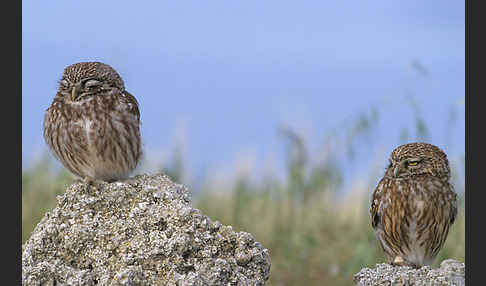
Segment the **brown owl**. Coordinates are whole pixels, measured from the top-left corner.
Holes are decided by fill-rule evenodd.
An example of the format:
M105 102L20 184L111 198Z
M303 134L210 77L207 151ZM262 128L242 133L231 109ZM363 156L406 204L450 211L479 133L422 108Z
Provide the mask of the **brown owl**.
M444 244L451 226L454 222L457 212L457 206L456 195L450 182L450 169L446 154L436 146L425 143L410 143L397 147L392 153L384 176L380 181L373 194L371 205L371 221L378 240L386 256L391 264L398 265L408 265L416 268L431 264Z
M140 115L137 100L125 90L124 83L118 73L109 65L99 62L81 62L65 67L55 98L45 114L44 125L44 137L47 144L54 155L71 173L89 183L96 180L111 181L127 178L130 172L134 170L141 156Z

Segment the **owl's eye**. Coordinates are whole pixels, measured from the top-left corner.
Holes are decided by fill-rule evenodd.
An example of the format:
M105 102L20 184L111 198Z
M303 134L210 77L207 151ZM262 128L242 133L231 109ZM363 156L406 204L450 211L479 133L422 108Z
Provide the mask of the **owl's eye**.
M414 166L418 165L419 161L420 160L411 160L407 162L407 165L410 166Z
M102 84L100 81L92 79L88 80L87 80L84 85L85 88L93 88L98 86Z
M69 82L67 80L63 79L60 81L61 86L64 87L68 87L69 86Z

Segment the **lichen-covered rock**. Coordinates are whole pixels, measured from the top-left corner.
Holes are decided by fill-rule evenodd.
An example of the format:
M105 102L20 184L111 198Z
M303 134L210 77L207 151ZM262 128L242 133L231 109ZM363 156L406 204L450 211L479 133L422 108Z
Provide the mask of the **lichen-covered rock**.
M45 215L23 247L22 264L22 277L23 285L241 285L264 285L270 274L270 259L268 251L247 232L234 232L231 226L225 226L216 221L212 221L198 210L191 207L187 188L182 185L174 183L164 174L151 176L145 175L137 176L125 182L103 183L96 188L87 189L83 183L76 183L69 187L65 194L57 197L57 206Z
M418 269L414 269L406 266L394 266L385 263L376 265L375 269L364 268L354 276L355 283L360 286L377 285L406 286L410 285L421 286L421 285L428 286L465 285L465 264L452 259L447 259L442 262L439 268L433 269L429 266L425 266Z

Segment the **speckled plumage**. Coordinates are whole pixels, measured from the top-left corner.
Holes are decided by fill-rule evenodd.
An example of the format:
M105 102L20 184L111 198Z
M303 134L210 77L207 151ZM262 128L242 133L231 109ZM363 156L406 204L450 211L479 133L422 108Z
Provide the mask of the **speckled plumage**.
M54 155L71 173L78 177L89 181L93 180L112 181L126 178L136 167L141 156L140 115L137 102L134 96L125 91L124 82L116 71L108 65L98 62L81 62L69 66L65 68L55 97L51 105L46 111L44 121L44 137L47 144Z
M436 146L425 143L410 143L398 147L392 152L389 163L384 176L380 181L373 193L371 205L371 216L372 226L389 262L398 265L407 265L417 267L431 264L446 240L450 227L454 222L457 212L457 206L456 195L450 182L450 169L446 154Z

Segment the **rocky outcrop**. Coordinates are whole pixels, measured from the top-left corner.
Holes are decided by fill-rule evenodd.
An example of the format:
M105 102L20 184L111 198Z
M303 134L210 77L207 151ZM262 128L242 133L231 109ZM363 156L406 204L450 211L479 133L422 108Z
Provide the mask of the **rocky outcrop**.
M270 269L269 251L256 242L250 233L234 231L231 226L225 226L207 217L198 210L191 207L187 187L174 183L166 176L161 174L152 176L145 175L137 176L125 182L103 183L96 187L87 189L85 184L77 183L70 186L63 195L57 197L57 206L42 219L23 248L22 263L22 285L264 285L269 277Z
M385 263L376 265L375 269L364 268L354 276L355 283L360 286L377 285L386 285L403 286L408 285L425 286L432 285L436 286L457 285L465 285L465 264L452 259L448 259L443 261L438 269L433 269L429 266L425 266L418 269L414 269L406 266L396 267Z

